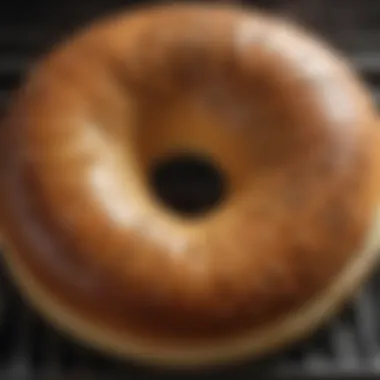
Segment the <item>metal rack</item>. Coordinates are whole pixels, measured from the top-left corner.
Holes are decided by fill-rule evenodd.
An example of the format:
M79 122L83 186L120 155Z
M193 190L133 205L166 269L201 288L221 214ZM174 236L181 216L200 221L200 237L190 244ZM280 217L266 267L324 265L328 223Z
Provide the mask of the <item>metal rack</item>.
M153 379L159 376L168 379L219 379L252 378L260 373L272 377L284 378L328 376L337 375L380 376L380 300L375 296L380 288L380 271L360 289L357 296L343 312L311 338L287 351L262 361L217 371L187 374L154 372L129 363L122 363L105 358L82 347L61 336L25 306L8 279L4 269L0 269L0 379L77 379ZM13 8L8 5L5 12L0 11L0 109L5 109L11 90L19 84L30 64L40 54L82 23L133 1L84 1L76 3L71 1L56 3L39 0L29 5L27 9L17 0L13 0ZM276 9L309 25L341 50L350 58L372 90L375 98L380 102L380 0L306 0L282 1L276 0L269 3L261 1L261 6L268 4Z

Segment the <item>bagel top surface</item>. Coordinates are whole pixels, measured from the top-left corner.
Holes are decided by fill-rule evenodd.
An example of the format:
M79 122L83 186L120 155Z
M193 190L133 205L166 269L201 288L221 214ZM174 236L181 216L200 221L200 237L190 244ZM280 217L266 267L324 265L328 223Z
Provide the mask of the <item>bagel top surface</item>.
M224 338L264 327L304 306L311 298L323 292L362 246L371 222L377 201L375 112L370 98L357 77L338 55L298 27L268 15L227 6L177 5L138 10L96 23L58 47L33 68L23 88L17 95L1 129L0 196L1 217L5 238L13 248L12 252L40 284L58 299L92 323L122 334L131 334L143 339L190 344ZM195 218L182 217L164 207L152 194L146 178L152 164L177 152L190 152L209 156L225 174L228 189L225 198L213 211Z

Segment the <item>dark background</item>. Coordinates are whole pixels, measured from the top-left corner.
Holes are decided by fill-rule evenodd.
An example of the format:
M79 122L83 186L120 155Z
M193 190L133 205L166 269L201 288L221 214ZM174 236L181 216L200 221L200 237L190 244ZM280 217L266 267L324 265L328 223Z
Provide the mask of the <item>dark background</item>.
M7 279L5 272L0 265L0 380L17 379L110 379L154 379L160 377L164 379L251 379L259 374L274 378L294 378L298 376L304 378L324 376L331 377L350 375L380 377L380 271L360 289L356 297L345 310L310 339L284 352L260 362L250 362L236 367L198 373L160 373L140 368L130 363L120 363L100 356L63 338L44 323L24 305ZM25 73L33 62L44 52L85 22L121 8L143 2L128 0L76 0L56 1L38 0L33 1L16 0L2 2L0 6L0 112L4 111L10 98L10 92L20 84ZM375 98L380 99L380 0L257 0L250 3L288 15L308 26L341 50L354 64L372 90Z

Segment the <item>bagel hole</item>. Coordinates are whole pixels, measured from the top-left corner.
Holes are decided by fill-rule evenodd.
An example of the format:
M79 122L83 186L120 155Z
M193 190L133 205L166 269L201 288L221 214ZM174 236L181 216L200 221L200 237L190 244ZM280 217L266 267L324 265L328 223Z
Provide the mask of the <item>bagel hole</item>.
M224 197L226 189L226 183L222 172L210 159L195 155L184 154L166 158L155 163L152 168L150 176L151 186L156 197L168 208L175 212L184 216L194 217L202 215L211 211L219 205Z

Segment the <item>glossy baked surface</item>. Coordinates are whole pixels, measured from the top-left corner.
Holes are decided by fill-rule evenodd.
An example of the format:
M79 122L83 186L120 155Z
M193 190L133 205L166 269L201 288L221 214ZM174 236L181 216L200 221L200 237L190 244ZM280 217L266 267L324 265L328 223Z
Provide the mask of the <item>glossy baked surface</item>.
M1 131L0 196L1 216L6 238L13 248L13 252L42 286L90 322L143 340L188 345L232 337L262 328L298 309L328 286L362 245L372 219L376 202L376 148L375 114L369 98L356 77L339 58L298 29L268 16L225 7L175 6L134 13L106 21L86 31L51 54L32 72L26 85L17 98ZM229 188L225 201L216 210L202 218L187 220L167 211L151 194L145 179L149 166L159 158L177 151L199 152L213 158L227 175Z

